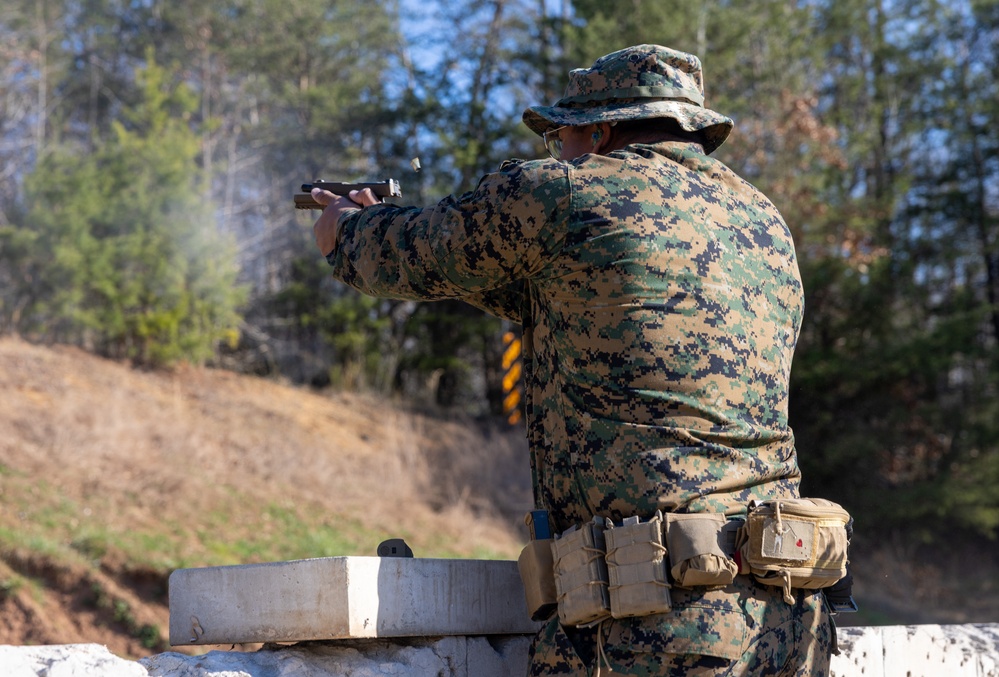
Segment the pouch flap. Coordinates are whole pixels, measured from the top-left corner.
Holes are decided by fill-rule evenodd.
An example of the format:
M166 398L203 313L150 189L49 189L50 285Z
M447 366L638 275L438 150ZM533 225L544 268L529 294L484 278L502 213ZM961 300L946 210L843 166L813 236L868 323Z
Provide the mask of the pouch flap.
M683 514L671 513L666 515L666 544L671 562L675 564L702 554L711 554L724 557L731 551L731 546L727 546L729 535L725 528L728 522L726 517L719 513L701 513Z

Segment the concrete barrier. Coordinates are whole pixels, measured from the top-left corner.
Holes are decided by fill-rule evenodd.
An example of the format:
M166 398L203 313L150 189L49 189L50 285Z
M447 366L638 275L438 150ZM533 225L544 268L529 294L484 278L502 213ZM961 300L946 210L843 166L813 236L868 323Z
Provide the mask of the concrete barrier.
M172 646L342 639L474 635L533 634L538 624L530 622L516 563L505 561L381 557L329 557L283 562L176 570L169 578L170 642Z
M212 652L194 663L236 661L247 675L283 675L281 664L309 665L315 676L379 674L371 665L393 665L397 675L437 675L442 666L448 666L444 674L490 676L523 674L531 637L538 625L528 620L516 562L500 561L359 557L337 557L278 563L178 570L170 578L171 644L182 645L288 641L304 643L247 654ZM832 674L838 677L999 676L999 625L935 626L840 628L841 653L833 658ZM175 653L147 659L151 674L167 677L198 677L212 673L191 671L192 660ZM313 644L309 640L347 640L335 643ZM358 643L363 638L383 641ZM412 638L401 644L394 638Z
M114 657L98 644L40 647L0 646L0 676L45 677L100 674L115 677L367 677L394 675L409 677L506 677L526 674L530 642L537 625L528 620L515 562L350 557L176 571L170 578L170 635L172 644L216 646L250 642L269 642L255 652L213 650L194 656L169 651L132 662ZM830 677L999 677L999 623L972 625L931 625L839 628L840 654L833 657Z

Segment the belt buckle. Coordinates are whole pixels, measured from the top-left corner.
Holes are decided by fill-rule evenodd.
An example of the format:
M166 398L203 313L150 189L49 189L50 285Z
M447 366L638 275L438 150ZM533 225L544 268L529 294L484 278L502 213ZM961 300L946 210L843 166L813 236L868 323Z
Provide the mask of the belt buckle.
M845 599L840 598L834 601L829 598L829 595L823 595L829 613L834 616L843 613L854 613L859 611L859 608L851 594Z

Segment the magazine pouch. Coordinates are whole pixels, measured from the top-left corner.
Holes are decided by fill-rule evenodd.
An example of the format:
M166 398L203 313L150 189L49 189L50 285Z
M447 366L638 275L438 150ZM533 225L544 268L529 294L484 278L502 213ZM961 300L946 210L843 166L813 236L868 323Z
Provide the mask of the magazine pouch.
M671 611L671 604L665 557L667 549L663 546L662 513L657 511L656 515L650 520L643 522L637 517L626 518L620 526L609 522L604 533L606 542L606 560L608 573L610 610L613 618L620 618L665 613Z
M553 571L552 539L530 540L518 558L518 568L525 590L527 608L532 620L541 621L550 618L555 609L556 601L556 594Z
M588 626L610 617L610 607L603 518L598 517L580 526L575 526L556 537L552 544L555 582L559 617L562 624L569 626Z
M722 513L693 513L687 514L671 513L666 515L666 538L672 577L675 585L686 588L700 586L711 588L723 587L731 584L738 572L738 566L731 556L735 550L736 534L742 521L729 520Z

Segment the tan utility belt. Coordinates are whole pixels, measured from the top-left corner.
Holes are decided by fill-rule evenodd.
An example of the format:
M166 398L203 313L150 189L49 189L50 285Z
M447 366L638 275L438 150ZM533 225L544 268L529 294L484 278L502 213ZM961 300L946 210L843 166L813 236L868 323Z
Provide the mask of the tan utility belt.
M670 588L719 588L729 585L738 574L751 574L758 582L783 588L785 602L794 603L792 588L816 589L831 586L846 575L850 516L841 506L823 499L782 499L750 503L746 519L729 519L721 513L658 513L649 520L629 517L618 524L600 517L573 527L554 538L531 540L517 560L533 619L548 618L556 605L563 625L582 626L594 624L606 619L665 613L671 609Z

